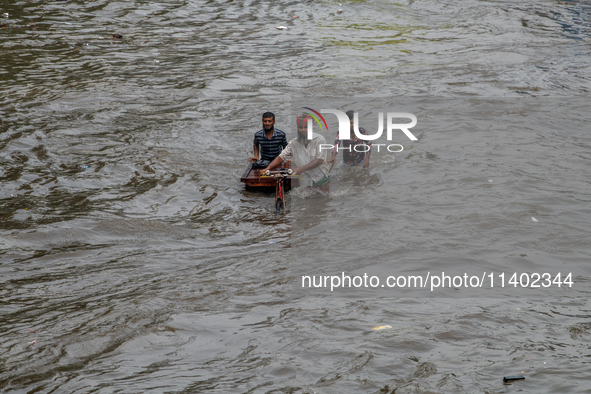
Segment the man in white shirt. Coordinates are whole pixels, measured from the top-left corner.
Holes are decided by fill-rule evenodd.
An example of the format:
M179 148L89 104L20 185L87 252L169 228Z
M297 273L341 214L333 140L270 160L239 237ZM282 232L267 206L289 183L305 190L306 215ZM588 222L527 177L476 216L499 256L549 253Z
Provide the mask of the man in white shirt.
M325 138L317 133L313 133L311 141L307 139L307 121L312 118L308 115L303 115L297 118L298 133L297 137L289 142L287 147L262 171L271 170L290 158L295 166L294 175L301 175L300 186L307 186L312 187L326 193L329 191L329 186L330 182L328 174L327 155L326 150L320 150L321 144L326 144Z

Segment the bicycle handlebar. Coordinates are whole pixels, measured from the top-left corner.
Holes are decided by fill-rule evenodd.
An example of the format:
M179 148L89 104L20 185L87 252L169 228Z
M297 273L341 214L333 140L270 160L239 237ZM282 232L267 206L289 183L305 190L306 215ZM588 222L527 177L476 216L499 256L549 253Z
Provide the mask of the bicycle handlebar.
M260 178L289 178L296 177L300 179L301 181L301 177L302 176L298 175L289 174L286 172L274 171L276 172L269 172L269 174L264 174L260 175Z
M264 175L268 176L272 174L279 174L283 175L287 174L288 175L292 175L293 173L292 169L282 169L274 171L269 170L265 171Z

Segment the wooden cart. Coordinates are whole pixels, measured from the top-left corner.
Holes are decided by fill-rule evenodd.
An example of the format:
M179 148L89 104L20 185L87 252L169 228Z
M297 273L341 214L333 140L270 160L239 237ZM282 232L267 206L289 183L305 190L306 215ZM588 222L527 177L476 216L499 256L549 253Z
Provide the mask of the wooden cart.
M277 181L275 179L267 177L261 177L263 169L253 169L253 163L250 162L241 178L241 182L245 183L247 190L257 190L271 192L275 189ZM286 191L293 187L299 186L299 181L297 178L285 179L285 185ZM281 165L273 170L278 170L281 168L290 168L290 161L285 161Z

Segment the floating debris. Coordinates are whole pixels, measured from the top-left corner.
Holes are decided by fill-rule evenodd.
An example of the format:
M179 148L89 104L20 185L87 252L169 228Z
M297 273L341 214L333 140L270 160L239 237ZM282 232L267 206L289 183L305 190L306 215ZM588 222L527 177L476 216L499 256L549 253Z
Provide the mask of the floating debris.
M36 340L32 340L34 341L28 342L28 345L32 345L37 343Z
M277 27L276 28L276 29L281 30L287 30L287 27L283 26L279 26Z
M488 182L492 183L493 181L489 179Z
M338 9L337 12L337 14L342 14L343 10L342 12L342 9Z
M534 222L538 222L538 221L535 217L531 217L532 221Z
M124 37L120 34L113 34L113 39L121 39Z
M9 17L9 13L3 13L3 15L6 19L7 18Z
M379 330L390 329L393 327L389 325L382 325L380 326L376 326L372 328L373 330L377 331Z
M508 377L503 377L503 382L506 382L518 380L523 380L526 378L523 376L506 376Z

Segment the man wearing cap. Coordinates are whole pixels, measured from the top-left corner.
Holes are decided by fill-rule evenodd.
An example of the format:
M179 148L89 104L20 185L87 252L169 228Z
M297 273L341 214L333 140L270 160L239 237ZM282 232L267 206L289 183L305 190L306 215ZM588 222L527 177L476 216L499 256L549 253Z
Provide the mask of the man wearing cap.
M360 164L368 168L371 151L371 142L369 139L368 141L358 138L354 132L354 111L351 110L346 112L346 113L350 120L350 124L351 140L340 140L339 135L335 139L333 151L332 155L328 162L330 164L334 163L339 150L343 150L343 164L347 166L355 166ZM359 132L364 135L368 134L364 128L359 127Z
M324 193L328 193L330 184L326 159L327 154L325 150L320 151L320 145L327 143L324 137L316 133L312 133L312 139L308 141L307 134L307 122L313 119L308 115L303 115L297 118L297 125L298 133L297 137L289 142L287 146L263 171L270 170L280 165L284 161L291 157L292 163L296 167L293 174L301 176L300 186L308 186L318 190Z
M253 166L255 168L262 168L268 166L271 161L276 158L287 145L286 133L274 127L275 120L275 116L272 112L267 112L262 115L263 127L264 128L255 133L253 145L254 145L254 155L251 159L251 162L255 162ZM260 161L259 158L259 152L260 154Z

